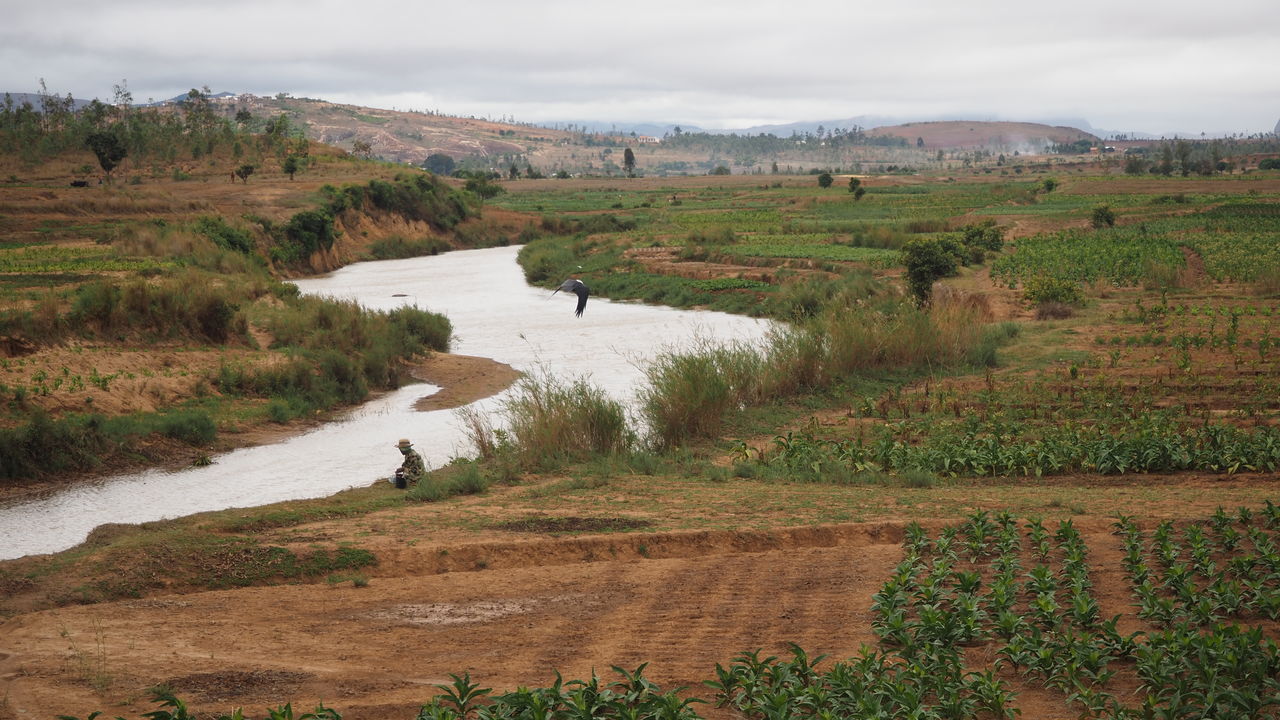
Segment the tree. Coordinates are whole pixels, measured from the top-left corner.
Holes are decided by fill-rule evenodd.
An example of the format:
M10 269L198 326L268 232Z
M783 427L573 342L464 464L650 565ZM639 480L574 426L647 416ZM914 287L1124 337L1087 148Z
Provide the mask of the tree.
M850 177L848 184L848 191L855 194L861 185L861 179L854 177Z
M264 132L274 140L278 141L288 136L291 130L291 124L287 114L283 113L273 119L268 120Z
M256 166L252 164L243 164L234 171L235 176L240 178L243 183L247 184L247 178L255 172Z
M634 176L635 165L636 165L635 155L631 148L627 147L624 152L624 161L623 166L629 177L630 176Z
M866 188L862 186L858 186L853 192L853 194L855 201L859 201L867 192Z
M1181 175L1185 177L1189 175L1192 170L1191 160L1192 148L1191 144L1184 140L1178 140L1176 144L1174 152L1176 153L1178 160L1178 164Z
M289 175L291 182L294 178L295 173L301 169L301 162L296 155L289 155L284 160L282 164L282 170Z
M1165 143L1161 149L1161 157L1157 167L1157 172L1162 175L1169 176L1172 174L1174 166L1174 155L1172 147L1169 143Z
M833 182L833 178L831 174L826 172L824 172L818 175L818 183L821 188L825 189L830 187Z
M718 165L711 171L710 175L731 175L730 170L727 166L723 165Z
M1055 178L1049 177L1043 179L1041 183L1041 191L1047 194L1055 190L1058 186L1058 182Z
M1142 156L1134 154L1125 159L1124 168L1124 173L1132 175L1141 175L1147 173L1148 163Z
M936 238L915 238L904 244L902 253L908 287L921 306L929 305L933 285L936 280L955 273L958 267L958 258Z
M483 175L478 174L469 178L464 184L464 188L468 191L473 193L482 199L488 199L506 191L505 188L490 182L488 178Z
M918 148L922 148L926 145L922 137L918 137L917 140L916 145Z
M1093 228L1098 229L1105 227L1114 227L1116 219L1114 212L1108 205L1100 205L1093 208L1091 214L1091 224Z
M521 172L517 166L513 162L510 166L508 173L509 180L516 180L520 178Z
M428 156L425 160L423 164L424 169L437 175L447 176L452 174L455 170L456 164L455 160L449 155L441 153L435 153Z
M113 129L90 132L86 138L86 145L95 153L109 183L111 180L111 172L127 155L127 148L117 132Z

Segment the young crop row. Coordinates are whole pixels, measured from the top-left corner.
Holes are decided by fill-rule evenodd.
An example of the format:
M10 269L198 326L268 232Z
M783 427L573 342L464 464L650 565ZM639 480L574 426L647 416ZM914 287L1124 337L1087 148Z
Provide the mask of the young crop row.
M850 262L887 262L896 263L899 255L897 251L885 249L828 244L791 244L773 243L771 244L748 244L731 246L723 249L723 254L751 257L828 260Z
M131 258L121 257L108 247L85 248L43 245L35 245L0 253L0 273L74 273L97 272L151 272L176 267L176 261L154 258Z
M668 219L674 225L685 230L704 230L709 227L724 226L733 228L735 232L769 232L779 227L783 219L778 210L769 208L755 208L751 209L737 209L725 211L709 211L701 209L695 211L673 212Z
M1280 620L1280 557L1273 534L1280 526L1280 509L1269 501L1256 523L1253 511L1242 507L1234 517L1221 509L1207 522L1186 525L1179 532L1171 521L1160 522L1148 538L1131 518L1122 516L1116 523L1117 533L1122 536L1125 548L1124 568L1131 580L1139 603L1141 617L1165 627L1188 622L1200 625L1209 625L1225 619Z
M1226 372L1177 372L1145 378L1108 377L1105 369L1091 375L1086 370L1073 365L1068 378L1042 377L980 390L944 386L891 392L879 397L867 396L850 407L850 416L900 422L911 421L921 432L960 423L967 433L994 432L1001 435L1033 435L1042 424L1058 424L1068 421L1113 423L1147 417L1153 422L1192 424L1205 422L1204 409L1228 404L1235 410L1251 407L1259 417L1280 417L1280 380L1267 365L1255 374ZM1124 353L1113 349L1111 368ZM902 435L913 429L908 425L899 425ZM1125 397L1125 402L1116 402L1116 397Z
M1147 324L1156 323L1168 318L1209 318L1250 317L1271 318L1280 314L1280 306L1268 304L1237 304L1233 305L1209 304L1201 304L1191 305L1186 303L1170 304L1167 295L1162 295L1160 304L1149 308L1143 305L1140 298L1135 301L1135 311L1131 314L1127 309L1121 319Z
M1123 615L1104 620L1092 591L1087 545L1068 519L1052 533L1036 518L1023 525L1029 553L1023 549L1023 532L1006 512L992 517L978 511L961 526L944 529L933 542L920 527L909 528L904 541L907 557L874 599L875 628L886 643L908 647L918 641L969 644L996 643L996 678L1015 673L1022 681L1056 689L1087 718L1273 717L1280 702L1275 679L1280 668L1280 650L1261 628L1221 623L1224 614L1202 613L1200 607L1231 600L1220 578L1190 593L1184 614L1171 617L1162 628L1125 634L1118 631ZM1265 565L1265 560L1246 562L1253 555L1225 549L1246 534L1259 538L1263 554L1273 551L1270 530L1259 526L1237 531L1221 509L1212 521L1227 557L1241 565ZM1127 568L1141 565L1142 533L1130 518L1121 518L1116 525L1128 548ZM1170 524L1162 524L1153 535L1154 551L1178 557L1177 551L1162 550L1172 534ZM1190 557L1207 554L1205 534L1187 529ZM1141 617L1149 616L1149 589L1133 579ZM1138 678L1138 702L1118 687L1118 675ZM1176 571L1168 581L1170 593L1188 592ZM1274 585L1257 579L1257 597L1275 596ZM1272 524L1277 510L1268 502L1267 523Z
M822 439L805 430L775 437L773 450L762 453L757 462L818 478L831 471L918 470L953 476L1037 476L1076 473L1118 474L1194 470L1211 472L1274 471L1280 468L1280 429L1265 427L1248 431L1221 424L1208 424L1184 428L1161 418L1131 418L1098 424L1070 421L1038 428L1033 432L1008 432L1012 427L996 422L930 424L930 431L919 438L907 422L876 428L870 438Z
M1159 236L1126 228L1116 228L1100 231L1071 230L1040 235L1019 240L1015 252L1000 256L991 265L991 277L1014 287L1036 276L1048 276L1080 283L1088 283L1101 279L1120 285L1134 285L1144 279L1151 263L1172 267L1183 267L1185 260L1178 243L1165 236Z
M1266 273L1271 273L1280 267L1280 232L1266 234L1222 233L1189 235L1185 237L1186 245L1193 248L1203 257L1207 274L1219 281L1253 282Z
M1094 231L1072 230L1044 234L1021 240L1017 252L999 259L992 267L992 276L1013 286L1035 276L1046 275L1082 283L1105 279L1119 285L1133 285L1147 277L1154 267L1182 268L1185 263L1181 248L1190 248L1202 257L1208 275L1218 281L1251 282L1280 270L1280 218L1274 211L1280 204L1252 203L1241 205L1229 204L1194 214L1169 216L1137 224Z

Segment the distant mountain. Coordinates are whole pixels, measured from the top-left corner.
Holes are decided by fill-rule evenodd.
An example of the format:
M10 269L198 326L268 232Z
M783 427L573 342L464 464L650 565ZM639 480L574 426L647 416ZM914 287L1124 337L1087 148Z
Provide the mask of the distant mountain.
M41 96L36 93L16 93L12 92L0 94L0 98L7 94L16 106L20 106L25 102L29 103L38 110L41 106ZM92 100L73 99L73 105L74 109L78 110L89 104Z
M986 123L999 122L1021 122L1076 129L1088 135L1102 135L1102 131L1097 131L1084 118L1043 118L1011 120L990 116L973 115L961 116L915 116L859 115L844 118L800 121L778 124L766 124L735 128L703 128L696 125L684 123L643 123L572 121L551 124L554 128L569 125L605 133L645 135L659 137L672 132L677 126L684 132L704 132L714 134L734 134L748 136L770 134L780 137L788 137L794 134L817 134L819 127L828 132L839 129L849 130L856 127L865 130L916 123L957 121Z

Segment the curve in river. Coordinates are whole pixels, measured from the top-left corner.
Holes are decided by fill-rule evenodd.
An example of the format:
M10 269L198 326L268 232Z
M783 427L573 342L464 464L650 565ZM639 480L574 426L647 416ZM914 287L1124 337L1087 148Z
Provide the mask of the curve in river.
M573 316L577 296L528 287L515 260L518 247L453 252L433 257L354 264L322 278L296 281L303 292L356 300L368 308L386 310L407 304L446 314L454 325L453 352L492 358L526 372L546 372L563 377L586 377L622 401L633 401L646 362L662 350L689 346L699 340L755 340L767 333L770 323L721 313L681 310L591 298L581 319ZM418 383L385 395L350 412L340 420L276 444L241 449L214 457L214 465L171 472L155 470L79 485L35 500L0 508L0 560L62 550L82 542L93 528L105 523L137 523L212 510L323 496L385 478L400 462L393 445L399 437L409 437L431 467L470 452L454 411L415 412L413 402L439 388ZM476 403L487 413L500 408L505 393Z

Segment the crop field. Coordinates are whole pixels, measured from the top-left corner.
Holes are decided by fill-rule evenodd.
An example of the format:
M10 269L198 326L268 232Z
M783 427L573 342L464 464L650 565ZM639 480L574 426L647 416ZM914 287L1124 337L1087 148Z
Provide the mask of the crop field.
M518 434L495 434L480 458L437 469L414 498L380 485L329 498L104 531L90 543L58 556L0 564L8 634L0 648L0 676L13 708L57 701L60 713L134 716L157 709L147 689L163 683L160 702L186 703L206 714L280 706L331 708L349 718L899 718L1260 718L1280 716L1280 252L1280 175L1263 172L1208 178L1121 177L1090 167L1019 173L995 166L955 177L837 175L827 189L812 175L509 181L483 208L528 219L520 261L531 284L552 287L568 275L583 276L595 295L771 316L791 325L767 349L670 358L670 378L682 397L647 397L692 431L668 441L638 433L626 449L527 462ZM166 363L97 364L68 345L49 368L15 357L0 365L0 400L59 405L156 383L185 388L186 338L176 338ZM111 243L41 243L35 228L0 252L1 281L32 310L55 279L128 271L160 286L173 267L109 266L144 256L113 254ZM916 240L959 252L920 308L903 287ZM333 321L318 307L279 317L271 292L245 321L269 341ZM201 366L221 368L201 392L243 392L259 416L289 416L291 405L247 393L257 379L206 358ZM119 231L92 219L48 234L87 240ZM1000 241L976 249L962 241L992 220ZM237 330L230 344L248 357L268 346ZM703 395L719 415L698 416Z
M1069 518L1054 526L1037 519L981 512L932 536L916 524L906 528L905 559L873 599L874 628L886 649L848 662L860 684L859 692L847 693L830 686L847 680L839 666L790 697L804 704L808 686L861 700L854 713L867 717L919 716L923 705L932 717L1014 716L1018 685L1055 692L1082 717L1272 717L1278 711L1273 679L1280 670L1280 649L1270 637L1279 618L1280 588L1275 584L1277 508L1269 502L1263 512L1218 509L1209 519L1179 525L1169 520L1147 526L1124 514L1113 523L1124 552L1118 567L1098 567L1099 554L1114 563L1112 548L1091 547ZM1130 592L1125 613L1094 591L1097 576L1122 570ZM986 667L968 668L974 656L995 657ZM736 697L751 702L754 694L749 689Z

